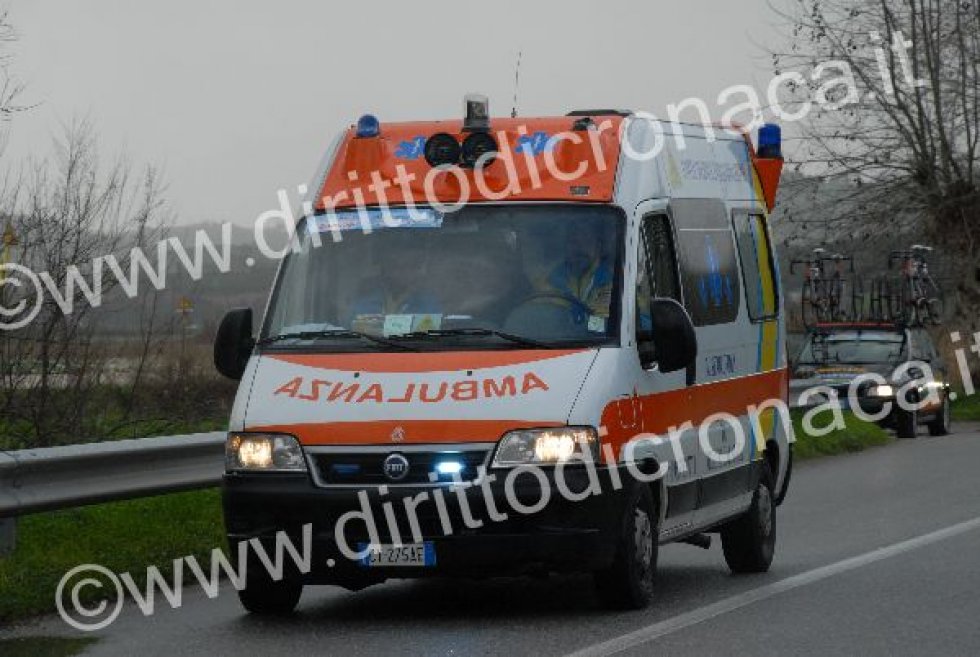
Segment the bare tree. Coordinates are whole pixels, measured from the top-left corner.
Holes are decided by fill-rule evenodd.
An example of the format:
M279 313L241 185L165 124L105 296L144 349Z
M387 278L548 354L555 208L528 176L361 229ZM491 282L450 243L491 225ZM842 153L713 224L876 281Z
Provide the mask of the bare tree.
M839 84L827 86L825 77L796 80L785 86L783 104L799 110L805 102L813 105L802 125L803 146L795 158L807 172L829 178L844 178L850 182L848 198L835 198L836 206L826 208L830 219L864 219L867 225L894 230L904 228L934 242L953 262L963 317L980 306L980 282L974 260L980 228L980 171L977 152L980 141L980 0L787 0L790 8L782 13L789 21L788 46L772 53L776 73L822 67L839 73Z
M9 21L8 12L0 7L0 123L7 123L13 114L26 108L17 104L17 98L23 90L23 86L10 71L10 60L9 45L16 40L16 33L12 25ZM0 125L0 150L2 152L6 134L5 126Z
M78 433L89 406L100 403L96 395L106 358L112 355L104 344L95 343L101 315L94 310L90 294L98 288L98 298L103 299L120 283L98 260L113 255L124 272L130 271L131 252L158 239L163 216L159 178L152 170L136 179L124 157L102 166L91 125L79 121L66 129L64 138L56 143L55 158L29 163L0 201L18 239L10 260L39 274L44 284L42 289L22 281L17 290L22 291L25 310L40 304L36 317L20 329L0 331L0 405L8 428L16 425L25 444L44 446ZM18 304L8 298L3 306L13 308ZM96 436L74 435L78 441Z

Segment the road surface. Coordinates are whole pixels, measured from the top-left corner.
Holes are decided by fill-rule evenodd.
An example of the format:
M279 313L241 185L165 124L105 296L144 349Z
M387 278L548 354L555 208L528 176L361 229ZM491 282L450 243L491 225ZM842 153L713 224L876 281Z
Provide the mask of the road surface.
M710 551L682 545L666 546L661 552L658 601L642 612L612 613L597 607L588 577L553 577L547 580L522 580L392 582L354 594L325 587L308 588L294 618L270 620L244 615L229 584L215 600L194 589L187 591L182 608L174 610L163 604L148 618L132 605L82 654L94 656L174 655L340 655L351 657L374 655L700 655L805 656L980 655L980 432L975 425L943 438L923 436L859 454L822 459L797 466L787 504L779 509L777 555L769 574L734 577L726 569L717 540ZM23 636L81 636L54 616L0 632L0 638Z

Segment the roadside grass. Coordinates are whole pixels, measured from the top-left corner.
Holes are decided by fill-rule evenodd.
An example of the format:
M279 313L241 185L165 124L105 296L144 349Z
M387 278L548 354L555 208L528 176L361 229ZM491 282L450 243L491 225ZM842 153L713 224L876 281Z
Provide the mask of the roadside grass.
M25 637L13 639L0 640L0 653L5 657L72 657L80 653L86 648L98 640L91 637L69 638L49 637Z
M891 433L875 424L862 421L850 412L843 412L845 428L834 430L824 436L813 436L806 432L803 426L804 411L794 409L791 413L796 441L794 445L794 458L802 460L825 456L863 451L868 448L887 444L895 440ZM816 416L814 424L818 429L828 426L832 422L829 411Z
M72 568L81 564L100 564L115 573L129 572L138 586L145 588L147 566L155 566L170 581L173 559L194 555L207 575L212 549L226 546L220 507L220 494L217 488L128 501L110 503L27 516L18 520L16 549L8 557L0 557L0 623L55 611L55 593L61 577ZM99 589L89 586L81 588L81 599L87 603L99 601ZM0 654L7 655L17 647L0 643ZM34 650L31 655L45 654Z
M980 421L980 394L975 394L968 396L964 395L963 391L957 391L957 399L951 403L951 416L953 420L962 421Z

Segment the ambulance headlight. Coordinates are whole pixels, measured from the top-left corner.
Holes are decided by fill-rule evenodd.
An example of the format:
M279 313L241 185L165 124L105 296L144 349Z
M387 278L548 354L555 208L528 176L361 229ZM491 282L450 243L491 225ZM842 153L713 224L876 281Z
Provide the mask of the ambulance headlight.
M226 443L226 471L231 472L245 471L300 472L307 470L301 446L293 436L277 434L249 433L230 433Z
M493 467L510 467L531 464L549 465L565 463L596 461L599 453L599 441L595 429L591 427L563 427L557 428L519 430L509 432L503 436L499 443L493 459Z

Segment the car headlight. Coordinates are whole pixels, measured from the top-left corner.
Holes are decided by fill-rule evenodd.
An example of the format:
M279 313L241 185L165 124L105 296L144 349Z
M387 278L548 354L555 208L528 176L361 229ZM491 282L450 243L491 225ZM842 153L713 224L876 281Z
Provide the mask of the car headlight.
M869 390L869 396L883 398L894 396L894 390L893 386L886 384L872 386Z
M507 433L500 439L493 461L493 467L510 467L531 464L551 465L573 462L596 461L598 455L599 443L596 431L591 427L562 427L558 428L516 430Z
M243 471L270 471L277 472L288 471L295 472L308 470L301 447L296 439L289 435L254 433L230 433L226 443L226 472Z

